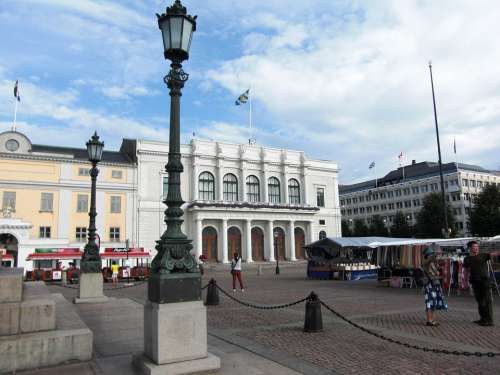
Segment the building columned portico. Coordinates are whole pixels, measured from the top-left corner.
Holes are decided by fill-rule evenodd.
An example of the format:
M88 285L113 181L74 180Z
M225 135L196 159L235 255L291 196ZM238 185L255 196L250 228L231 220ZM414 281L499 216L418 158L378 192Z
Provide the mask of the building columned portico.
M235 252L239 253L244 262L263 261L288 260L293 261L304 258L304 252L301 247L307 242L315 240L311 221L305 217L297 220L288 220L277 217L273 220L255 215L251 218L246 215L233 215L229 218L214 219L202 212L198 212L195 220L194 239L194 247L196 256L204 255L210 261L215 261L227 263ZM282 239L279 234L284 234Z

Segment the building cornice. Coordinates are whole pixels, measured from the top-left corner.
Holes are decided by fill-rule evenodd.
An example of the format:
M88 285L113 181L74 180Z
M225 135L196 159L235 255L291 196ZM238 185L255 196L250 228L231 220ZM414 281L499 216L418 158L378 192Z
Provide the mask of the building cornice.
M83 160L66 157L62 157L50 156L35 154L20 154L0 153L0 158L22 160L44 161L59 162L77 164L90 164L87 160ZM135 162L125 163L113 162L105 161L101 161L98 165L112 166L116 166L132 168L136 168L137 166Z
M50 188L56 188L79 189L86 189L90 191L90 182L77 182L73 183L69 182L44 182L22 181L0 180L0 185L6 185L15 188L37 187ZM100 190L123 191L132 191L136 190L132 184L128 185L123 184L117 185L112 185L105 183L97 183L97 188Z

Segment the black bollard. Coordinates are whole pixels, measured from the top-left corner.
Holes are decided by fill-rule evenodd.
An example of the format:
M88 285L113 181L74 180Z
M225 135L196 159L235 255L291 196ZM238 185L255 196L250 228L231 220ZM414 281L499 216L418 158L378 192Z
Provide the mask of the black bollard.
M276 275L279 275L280 273L279 262L277 258L276 263L276 267L275 271Z
M321 305L317 295L313 292L311 292L306 303L305 319L304 328L303 332L318 332L323 330L322 317L321 309Z
M205 304L206 305L219 305L219 297L218 290L216 285L216 281L212 278L209 282L207 289Z

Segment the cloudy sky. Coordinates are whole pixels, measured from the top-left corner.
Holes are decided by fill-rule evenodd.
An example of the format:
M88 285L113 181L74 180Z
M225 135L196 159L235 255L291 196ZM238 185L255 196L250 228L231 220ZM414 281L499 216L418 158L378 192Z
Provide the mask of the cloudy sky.
M398 164L398 155L403 152L406 162L438 159L437 155L428 61L432 59L443 161L455 161L452 142L456 138L458 161L476 164L493 169L500 169L500 5L499 1L467 0L379 0L375 1L319 0L296 1L284 0L183 0L189 12L198 15L198 28L193 38L191 54L183 69L191 75L182 96L182 141L188 143L194 131L198 138L244 143L248 140L248 106L234 106L236 97L251 86L254 136L259 144L273 147L304 150L310 158L335 160L341 169L340 182L349 183L375 177L374 170L367 170L371 161L377 161L376 174L383 175ZM21 99L18 111L18 130L25 133L34 143L82 147L95 128L102 136L108 149L118 149L122 138L168 139L169 96L162 79L168 70L168 64L163 58L161 37L155 14L163 12L170 2L155 0L106 1L102 0L18 0L0 3L0 130L8 130L12 125L14 106L13 85L19 78Z

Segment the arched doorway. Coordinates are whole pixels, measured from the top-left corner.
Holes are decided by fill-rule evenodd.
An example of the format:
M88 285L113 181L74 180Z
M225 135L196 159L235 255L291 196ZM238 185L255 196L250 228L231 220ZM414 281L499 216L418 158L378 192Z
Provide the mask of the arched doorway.
M18 263L18 241L16 237L11 234L7 233L3 233L5 234L0 234L0 247L1 249L5 249L7 254L12 255L12 256L14 260L14 267L17 267Z
M264 235L263 231L259 228L258 227L254 227L251 231L252 254L252 259L255 261L263 261L264 259Z
M285 260L285 253L286 249L285 240L285 233L282 228L278 227L276 227L273 231L274 245L275 259L280 260Z
M232 259L234 253L238 253L241 258L242 251L241 253L241 234L240 230L236 227L233 226L228 229L228 259Z
M209 226L203 229L202 234L202 254L206 257L208 262L217 262L217 250L218 246L217 241L217 232L214 228Z
M295 254L297 259L304 259L305 257L303 246L305 245L305 234L302 228L298 227L297 226L294 230L295 238Z

